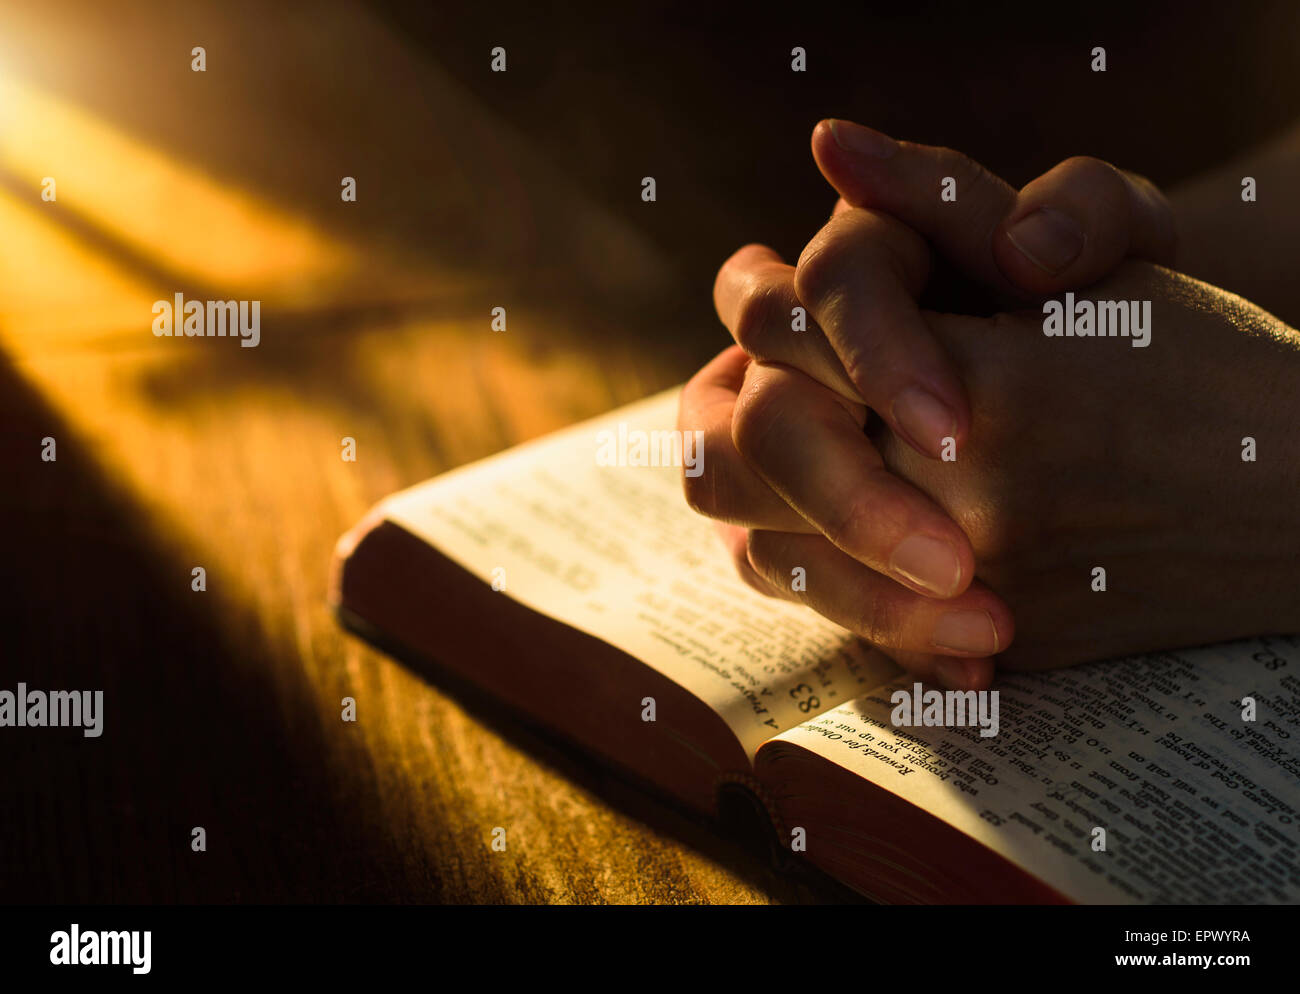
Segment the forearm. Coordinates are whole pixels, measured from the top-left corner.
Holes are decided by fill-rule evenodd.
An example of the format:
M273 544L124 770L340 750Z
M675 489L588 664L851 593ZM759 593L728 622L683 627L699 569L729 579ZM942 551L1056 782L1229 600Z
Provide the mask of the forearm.
M1169 194L1180 232L1176 269L1243 296L1294 325L1300 323L1300 282L1295 275L1295 262L1300 256L1300 191L1295 184L1300 165L1300 127L1294 127L1267 144L1248 151L1223 166L1196 177ZM1255 202L1243 201L1243 178L1255 179Z

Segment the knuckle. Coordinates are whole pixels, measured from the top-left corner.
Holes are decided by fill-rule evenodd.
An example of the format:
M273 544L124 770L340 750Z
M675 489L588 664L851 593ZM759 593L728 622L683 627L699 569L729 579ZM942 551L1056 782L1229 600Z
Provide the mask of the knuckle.
M1131 171L1122 171L1123 174L1142 196L1154 204L1165 208L1169 207L1167 197L1157 184L1145 176Z
M688 473L688 467L682 467L683 492L687 505L698 514L720 521L731 521L744 516L745 510L743 493L737 481L737 467L733 465L740 458L735 454L730 438L719 432L707 430L703 438L700 448L717 454L717 458L711 461L710 468L693 475Z
M1064 161L1061 166L1062 171L1069 183L1090 191L1092 198L1100 203L1102 209L1114 213L1128 213L1128 190L1126 181L1118 169L1106 161L1090 156L1074 156Z
M964 205L962 210L969 213L970 223L991 229L1001 217L1006 208L1010 189L998 176L979 162L951 148L940 148L938 152L937 162L943 175L956 178L959 201Z
M750 564L748 552L748 543L750 532L746 532L745 541L730 543L728 549L730 553L735 570L743 577L750 577L753 573L753 569Z
M872 395L870 388L874 379L870 372L876 365L871 354L871 338L857 343L843 343L844 354L841 360L844 371L850 383L854 385L860 393L866 396Z
M733 412L732 427L732 440L735 447L750 464L761 462L771 435L780 428L783 420L780 413L781 393L771 381L761 381L747 387L740 397Z
M749 279L742 293L734 331L736 341L747 352L754 356L768 338L771 329L784 326L790 318L785 312L788 299L781 281L766 276L756 275Z
M749 530L746 535L745 554L747 562L756 574L765 578L770 574L775 561L776 554L770 533L759 530Z
M767 597L775 597L776 593L772 586L755 568L751 562L748 550L749 538L756 533L751 531L746 533L746 540L732 545L731 552L734 567L740 577L750 588Z
M1073 156L1063 160L1060 167L1063 171L1067 171L1074 177L1101 181L1105 182L1110 176L1117 176L1117 171L1114 166L1104 160L1090 156Z
M888 270L898 282L908 285L908 269L922 270L928 267L928 246L924 239L903 223L885 214L862 209L854 209L835 218L806 246L795 269L794 290L799 299L824 311L842 308L856 279L863 273L881 269Z
M872 644L888 648L898 648L901 618L898 606L892 599L886 596L877 596L865 599L857 620L857 631Z
M844 225L835 225L826 230L805 248L796 266L794 288L799 299L812 306L823 306L839 293L845 273L845 262L849 243Z
M982 164L963 153L950 147L945 146L937 149L937 160L943 172L956 178L965 186L984 182L992 175Z
M844 508L843 513L828 523L828 527L824 534L835 545L844 550L856 550L860 548L862 535L868 528L875 509L866 501L857 497Z
M718 504L716 488L710 474L704 473L694 476L687 475L683 469L682 479L684 495L687 504L693 511L707 517L717 517Z
M965 161L962 174L963 178L960 182L964 185L966 199L976 204L983 204L987 195L999 192L1002 186L1002 181L986 167L979 163L962 156Z

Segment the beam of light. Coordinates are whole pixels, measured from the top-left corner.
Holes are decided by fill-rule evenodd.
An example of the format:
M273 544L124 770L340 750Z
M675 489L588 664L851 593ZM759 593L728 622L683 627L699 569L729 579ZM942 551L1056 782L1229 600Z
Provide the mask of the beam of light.
M275 289L288 297L285 303L308 303L303 297L357 265L357 253L301 219L297 219L250 194L225 187L196 168L177 161L58 98L17 79L0 75L0 168L31 189L33 202L45 208L39 197L44 176L56 181L57 201L48 209L73 212L80 220L120 241L124 248L186 278L239 296Z
M156 296L153 290L43 216L38 196L30 203L0 188L0 331L11 350L24 351L39 341L49 345L78 343L111 330L136 328L147 331L151 305Z

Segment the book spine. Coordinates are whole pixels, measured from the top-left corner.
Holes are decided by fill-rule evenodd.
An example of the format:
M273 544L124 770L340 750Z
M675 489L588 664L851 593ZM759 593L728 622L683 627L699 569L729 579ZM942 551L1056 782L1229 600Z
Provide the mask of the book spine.
M715 789L722 792L729 784L746 789L762 807L767 814L773 829L778 835L786 835L783 817L777 804L763 783L751 774L743 772L721 773L717 778Z
M799 864L789 846L789 832L779 807L766 786L751 774L743 772L720 773L715 781L716 805L719 823L733 835L747 837L766 851L771 863L780 871L792 870Z

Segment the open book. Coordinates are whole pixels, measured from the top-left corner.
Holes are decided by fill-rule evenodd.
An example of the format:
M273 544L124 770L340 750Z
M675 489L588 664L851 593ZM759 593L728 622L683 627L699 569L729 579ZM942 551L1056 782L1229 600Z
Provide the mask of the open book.
M1145 656L1044 673L999 673L997 727L896 724L895 691L918 692L891 660L801 605L764 598L740 582L711 526L683 502L679 466L648 466L676 421L676 391L669 391L413 487L384 501L338 543L331 587L335 608L348 626L405 656L433 661L700 812L712 814L736 791L762 805L781 844L868 897L887 902L1295 902L1300 889L1300 638L1281 637Z

